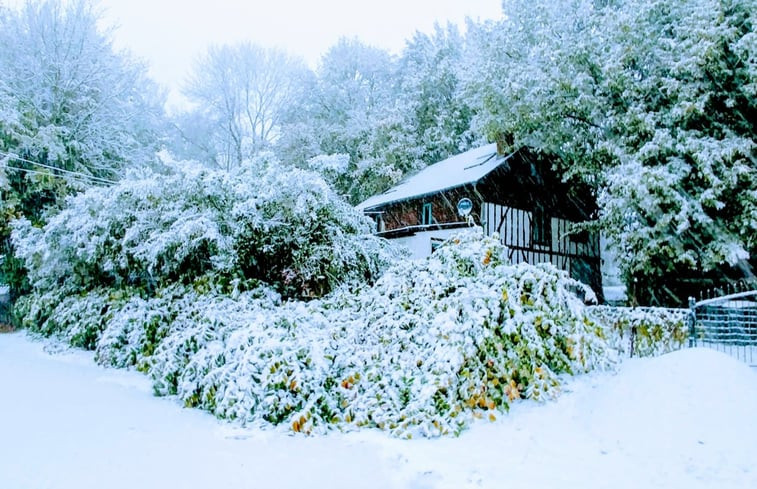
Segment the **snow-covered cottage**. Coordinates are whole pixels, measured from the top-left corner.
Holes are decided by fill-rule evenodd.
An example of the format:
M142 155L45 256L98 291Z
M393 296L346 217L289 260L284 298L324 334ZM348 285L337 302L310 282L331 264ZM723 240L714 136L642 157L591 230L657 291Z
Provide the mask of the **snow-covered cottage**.
M531 263L550 262L588 285L601 295L600 242L598 234L587 232L573 232L571 224L596 218L596 202L588 189L566 184L552 171L550 162L531 151L524 149L505 155L498 152L496 144L490 144L452 157L427 167L394 187L359 204L358 208L375 220L377 235L400 240L411 249L416 258L431 254L435 245L469 224L469 217L489 235L497 233L510 251L510 258L513 263L526 262Z

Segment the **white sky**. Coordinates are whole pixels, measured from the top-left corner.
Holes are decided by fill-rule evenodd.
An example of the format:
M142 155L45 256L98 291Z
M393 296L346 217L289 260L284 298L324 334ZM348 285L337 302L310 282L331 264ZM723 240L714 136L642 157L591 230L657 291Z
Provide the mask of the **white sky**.
M303 57L312 67L316 66L320 56L342 36L357 37L370 44L398 53L415 31L431 32L435 21L443 24L450 21L463 26L466 15L475 19L501 18L501 0L266 0L99 0L104 10L106 24L118 26L115 36L116 46L130 50L133 54L149 63L152 77L167 88L177 90L193 65L193 61L211 44L231 43L246 40L267 46L276 46ZM0 0L10 6L23 4L24 0Z

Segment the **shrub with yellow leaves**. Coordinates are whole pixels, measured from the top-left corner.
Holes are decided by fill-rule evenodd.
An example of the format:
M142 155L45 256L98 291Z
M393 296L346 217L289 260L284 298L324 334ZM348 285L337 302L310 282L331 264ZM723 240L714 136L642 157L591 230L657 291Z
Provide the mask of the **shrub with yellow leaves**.
M103 331L94 340L99 361L116 365L136 365L153 378L155 393L175 395L183 402L244 423L281 425L296 433L308 434L371 427L385 430L399 437L455 435L476 419L494 420L520 399L546 400L558 394L564 376L612 366L615 352L604 343L605 330L588 316L584 304L571 290L583 286L550 265L508 264L506 248L497 240L474 232L460 234L440 247L433 255L422 261L399 261L373 285L343 286L323 298L310 301L283 301L268 287L230 293L214 288L176 285L160 290L152 299L132 298L110 311L98 328Z
M587 309L587 316L602 327L609 344L622 355L639 357L656 356L680 349L685 346L688 339L687 317L690 312L686 309L651 307L622 307L592 306Z

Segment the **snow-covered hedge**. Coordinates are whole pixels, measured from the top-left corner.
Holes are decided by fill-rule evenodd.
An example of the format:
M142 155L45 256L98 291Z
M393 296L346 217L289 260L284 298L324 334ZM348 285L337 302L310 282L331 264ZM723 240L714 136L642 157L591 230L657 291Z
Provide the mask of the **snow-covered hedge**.
M24 261L34 293L77 294L103 287L111 289L134 287L150 295L157 289L178 282L188 284L208 275L213 284L225 283L230 288L253 288L260 282L269 284L289 297L312 297L322 295L342 283L353 280L362 281L375 279L388 262L389 254L384 241L370 235L369 221L332 192L324 181L313 173L282 167L269 157L263 157L230 172L212 171L187 164L177 165L170 175L150 174L132 175L117 185L105 188L94 188L69 200L66 208L39 230L25 220L15 221L12 237L17 257Z
M167 175L134 176L110 189L94 189L70 200L69 207L40 230L23 221L14 225L14 246L28 269L33 292L17 301L15 315L29 329L62 336L74 345L96 350L97 361L113 366L137 368L151 376L157 394L178 396L187 406L198 406L224 418L288 426L292 431L308 433L366 426L388 430L398 436L456 434L476 417L494 418L518 398L547 399L558 393L562 376L612 366L618 353L605 339L619 345L616 330L592 316L573 292L583 286L550 265L508 264L506 248L495 238L483 238L480 229L454 237L424 261L400 260L381 275L389 250L381 240L366 235L367 222L332 194L322 180L302 171L282 172L273 162L263 159L229 174L189 167Z
M454 434L476 417L494 418L517 398L548 399L558 393L562 374L578 373L612 365L615 353L605 345L603 329L587 317L582 302L570 291L581 285L549 265L507 265L505 248L496 240L473 234L457 236L424 261L401 261L373 285L347 284L319 300L282 302L278 293L269 287L230 291L199 281L160 288L152 298L135 293L107 296L99 291L65 299L55 306L55 300L39 294L27 300L27 317L34 317L34 310L52 306L48 330L63 329L74 343L95 347L98 361L115 366L134 366L152 376L156 393L177 395L186 405L202 407L221 417L252 423L284 424L294 431L307 433L363 426L382 428L398 436Z
M622 355L639 357L659 355L680 349L685 346L689 333L687 324L688 310L684 309L658 308L643 308L594 306L587 308L587 316L604 328L608 343Z
M494 418L518 398L548 399L560 392L561 376L611 366L623 347L624 332L635 325L639 353L659 348L668 336L656 330L657 316L616 316L612 309L586 308L573 292L583 286L550 265L508 264L506 248L495 238L483 238L479 229L451 239L424 261L400 260L372 284L386 258L385 244L359 233L366 230L363 219L332 197L320 180L301 172L267 172L263 161L254 175L249 169L226 175L197 169L131 180L108 190L93 190L71 200L71 206L40 230L23 223L15 225L14 242L29 271L33 292L18 301L15 313L25 327L47 334L59 334L76 346L95 349L98 362L118 367L135 367L152 377L155 392L245 423L269 423L308 433L367 426L385 429L398 436L455 434L477 417ZM307 295L308 301L291 299Z
M101 289L80 294L65 295L59 291L36 292L18 299L13 310L18 326L47 335L59 335L74 346L89 349L94 348L100 334L105 328L112 317L113 309L118 307L119 301L115 294L111 295L108 291Z

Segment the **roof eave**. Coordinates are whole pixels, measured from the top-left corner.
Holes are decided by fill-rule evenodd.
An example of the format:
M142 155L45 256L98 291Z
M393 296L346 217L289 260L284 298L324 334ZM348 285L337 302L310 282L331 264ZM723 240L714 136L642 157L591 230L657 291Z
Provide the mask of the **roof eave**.
M359 209L361 211L365 213L374 212L379 208L390 205L402 203L419 199L451 190L469 186L475 186L489 174L483 177L469 182L462 183L444 188L410 196L384 202Z

